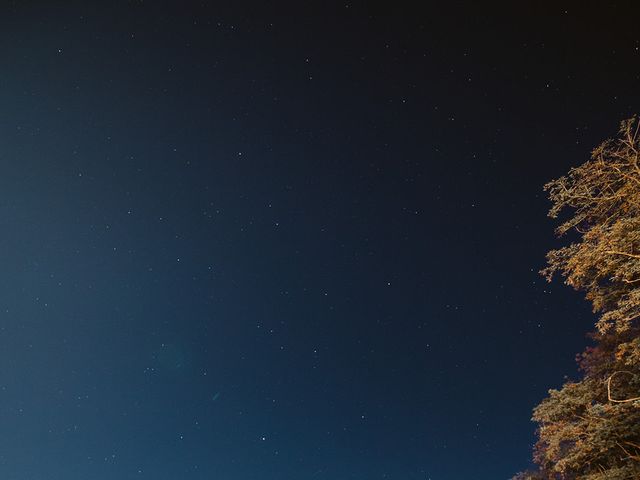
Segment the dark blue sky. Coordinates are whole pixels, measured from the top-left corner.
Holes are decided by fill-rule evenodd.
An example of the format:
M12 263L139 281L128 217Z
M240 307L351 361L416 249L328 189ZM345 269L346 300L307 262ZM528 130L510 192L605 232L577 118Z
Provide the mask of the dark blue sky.
M240 480L503 479L528 466L534 427L529 420L532 407L576 369L573 361L594 321L583 299L560 284L546 285L537 273L555 242L541 185L587 159L590 149L616 132L617 123L637 111L640 37L629 9L604 2L595 10L559 4L494 11L470 5L373 5L369 2L300 4L109 2L97 8L88 2L5 2L0 17L0 225L0 431L0 477L7 480L208 479Z

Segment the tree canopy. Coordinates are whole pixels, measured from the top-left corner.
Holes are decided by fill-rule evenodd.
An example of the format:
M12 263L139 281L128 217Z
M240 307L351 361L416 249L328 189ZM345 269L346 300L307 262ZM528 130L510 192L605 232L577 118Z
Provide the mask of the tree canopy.
M552 204L549 214L552 218L564 217L556 231L559 236L576 237L574 241L547 254L548 266L541 272L550 282L555 275L561 276L567 285L584 292L598 318L593 336L594 344L577 357L582 376L581 380L568 382L559 390L551 389L548 395L534 410L533 419L538 425L538 439L534 449L534 459L539 467L537 471L518 474L514 479L593 480L623 480L640 479L640 210L639 120L635 117L621 123L618 137L604 142L593 151L590 160L545 186Z

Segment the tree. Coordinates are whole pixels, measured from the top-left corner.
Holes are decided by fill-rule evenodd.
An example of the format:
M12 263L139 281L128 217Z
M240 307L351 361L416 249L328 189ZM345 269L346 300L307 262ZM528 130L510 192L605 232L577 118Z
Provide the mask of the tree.
M640 175L638 135L639 123L635 117L621 123L619 140L607 140L593 151L591 160L570 171L569 175L553 181L545 186L553 205L548 215L556 219L560 212L568 208L573 214L556 229L560 237L573 229L581 235L580 241L550 252L547 257L549 265L543 272L548 280L556 273L561 273L567 284L579 290L584 290L595 311L601 313L597 326L599 332L604 334L613 329L620 333L628 330L640 315L640 217Z
M618 138L605 141L593 151L590 160L545 186L552 204L549 214L552 218L567 215L556 231L559 236L574 235L578 240L547 254L548 266L541 272L550 282L555 275L563 277L566 284L585 293L599 317L593 335L594 346L588 348L577 358L583 379L566 383L560 390L549 390L549 395L534 409L533 420L538 423L538 440L534 449L534 459L540 469L536 472L520 474L513 479L594 480L623 480L640 479L640 156L639 120L635 117L622 122Z

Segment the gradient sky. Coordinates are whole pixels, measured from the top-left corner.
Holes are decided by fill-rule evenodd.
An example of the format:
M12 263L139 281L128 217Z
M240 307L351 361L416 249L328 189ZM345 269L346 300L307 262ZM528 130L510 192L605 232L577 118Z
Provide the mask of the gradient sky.
M557 245L542 185L587 159L591 148L616 132L618 122L638 110L640 39L636 13L619 4L577 8L560 3L495 10L473 5L349 2L102 2L3 2L0 12L0 316L0 478L7 480L373 480L501 480L528 466L534 429L530 409L567 376L576 376L573 356L583 348L594 319L582 298L559 283L548 286L538 275L546 251Z

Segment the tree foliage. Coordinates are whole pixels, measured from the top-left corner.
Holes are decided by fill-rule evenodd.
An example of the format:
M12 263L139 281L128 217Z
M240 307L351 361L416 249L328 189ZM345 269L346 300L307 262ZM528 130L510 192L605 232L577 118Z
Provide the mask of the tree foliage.
M559 236L575 229L581 236L580 241L550 252L548 256L549 266L542 272L549 279L556 273L563 275L568 285L586 292L587 299L591 301L595 311L601 313L597 326L601 334L613 329L621 332L631 328L633 321L640 317L640 269L640 175L638 135L639 123L635 117L622 123L618 140L607 140L593 151L591 160L571 170L568 175L548 183L545 187L553 204L549 215L555 219L564 209L571 209L571 216L556 229Z
M533 420L538 423L538 440L534 449L534 458L539 471L519 474L513 480L606 480L640 480L640 192L639 137L640 121L635 117L622 122L618 138L604 142L593 151L591 159L562 177L545 185L553 206L548 214L553 218L566 215L556 232L560 237L572 232L578 240L547 254L548 266L541 272L549 281L556 275L562 276L567 284L585 293L598 316L593 346L586 349L578 358L582 379L565 384L560 390L549 390L549 395L534 409Z

